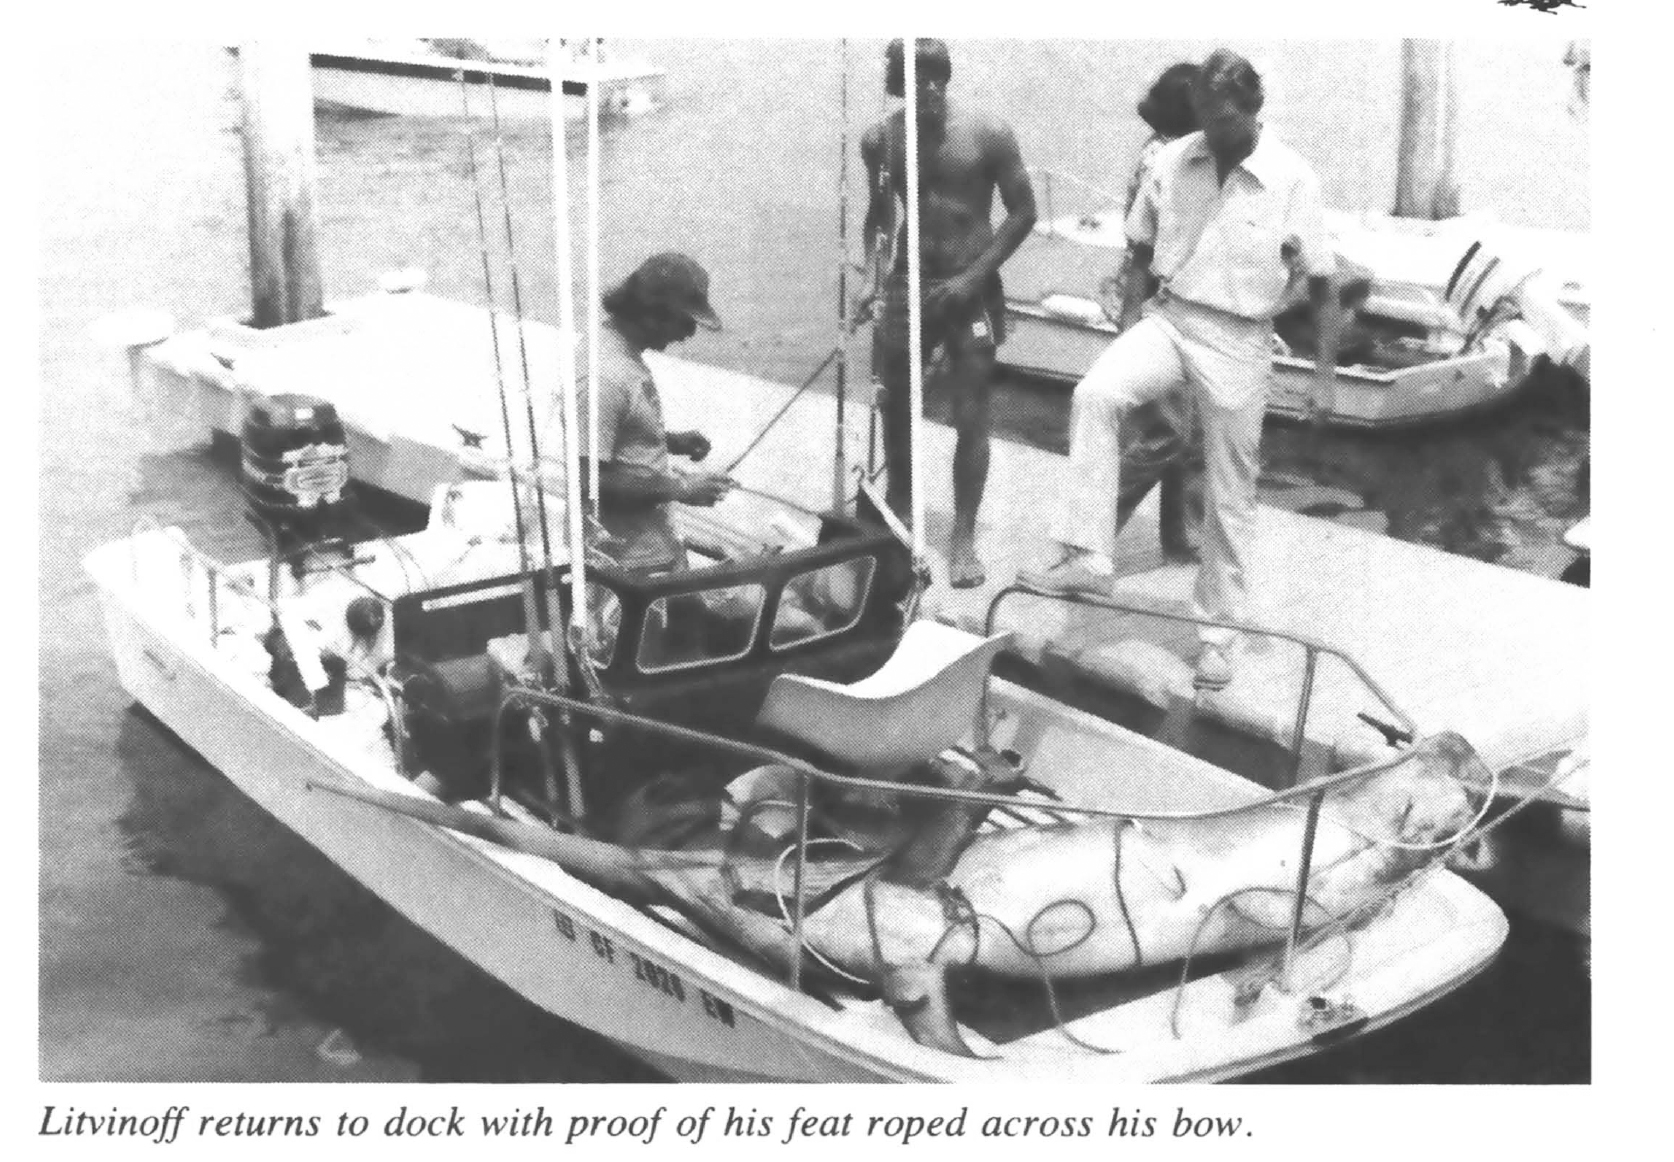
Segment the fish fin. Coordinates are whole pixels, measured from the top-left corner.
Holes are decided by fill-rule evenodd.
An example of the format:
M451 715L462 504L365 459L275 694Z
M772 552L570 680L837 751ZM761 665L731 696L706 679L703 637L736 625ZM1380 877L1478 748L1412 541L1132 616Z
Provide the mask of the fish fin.
M945 967L923 961L885 967L881 979L883 997L916 1043L964 1057L985 1059L968 1045L953 1018L947 996Z

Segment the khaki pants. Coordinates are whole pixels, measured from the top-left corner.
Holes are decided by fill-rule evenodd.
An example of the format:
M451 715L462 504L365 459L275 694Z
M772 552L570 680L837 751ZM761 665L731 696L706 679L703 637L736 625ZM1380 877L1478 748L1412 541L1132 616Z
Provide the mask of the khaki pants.
M1205 486L1202 562L1193 596L1196 615L1241 621L1252 617L1248 575L1254 551L1259 450L1271 365L1271 322L1243 319L1167 297L1166 293L1147 308L1147 316L1112 343L1076 387L1072 404L1070 468L1050 535L1059 542L1114 557L1121 488L1121 427L1130 409L1160 399L1183 384L1189 389L1202 431ZM1204 629L1203 640L1223 643L1231 634Z

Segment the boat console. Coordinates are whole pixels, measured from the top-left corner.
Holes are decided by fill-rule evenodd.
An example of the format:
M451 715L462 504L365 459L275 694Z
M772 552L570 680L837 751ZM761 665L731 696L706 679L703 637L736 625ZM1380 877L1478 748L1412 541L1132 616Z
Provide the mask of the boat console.
M599 563L588 570L588 653L585 668L570 659L567 688L636 715L739 737L750 736L772 683L784 674L847 682L873 672L895 651L911 572L905 549L894 536L860 521L829 515L822 518L819 543L804 548L726 560L704 568L657 573ZM391 603L395 667L406 696L414 761L460 795L486 790L494 720L505 690L534 681L524 615L525 574L510 573L404 594ZM606 802L633 788L636 771L668 767L671 740L601 724L588 732L582 755L591 804ZM500 737L509 766L539 761L510 715ZM569 568L560 566L535 580L556 587L563 621L570 618Z

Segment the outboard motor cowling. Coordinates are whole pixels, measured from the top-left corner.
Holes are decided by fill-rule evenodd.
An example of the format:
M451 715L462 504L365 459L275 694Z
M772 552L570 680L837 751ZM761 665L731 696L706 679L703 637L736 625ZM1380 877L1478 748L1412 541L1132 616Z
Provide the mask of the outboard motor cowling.
M350 470L345 430L332 403L305 395L285 394L254 399L247 413L241 437L241 483L254 520L273 530L278 539L294 548L321 541L345 507Z

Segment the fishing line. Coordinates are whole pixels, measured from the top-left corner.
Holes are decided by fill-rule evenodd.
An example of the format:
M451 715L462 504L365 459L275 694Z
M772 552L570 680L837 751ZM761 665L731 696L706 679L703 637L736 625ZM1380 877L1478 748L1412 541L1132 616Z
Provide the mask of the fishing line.
M797 388L786 402L758 432L747 447L723 470L728 475L739 466L746 457L750 455L772 429L788 412L791 407L839 356L843 350L840 345L831 350L814 370Z

